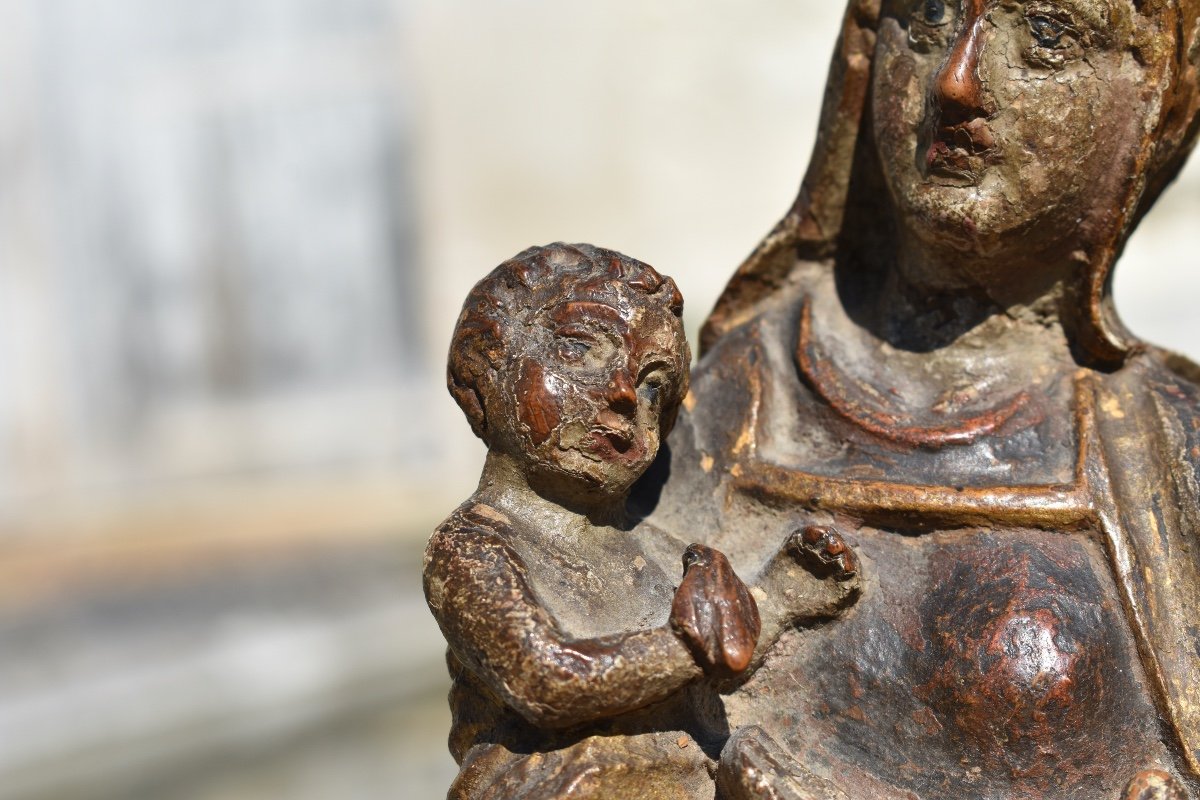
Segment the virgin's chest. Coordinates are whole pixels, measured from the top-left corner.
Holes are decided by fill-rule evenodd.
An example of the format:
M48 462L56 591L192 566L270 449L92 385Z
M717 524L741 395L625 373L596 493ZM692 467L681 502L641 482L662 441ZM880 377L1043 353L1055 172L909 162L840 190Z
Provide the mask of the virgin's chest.
M808 763L825 763L866 788L875 782L920 796L1039 797L1115 797L1131 775L1153 763L1171 763L1160 736L1158 717L1101 547L1091 536L1030 530L961 530L912 538L865 528L854 537L872 584L855 609L833 626L797 632L783 640L762 671L729 703L732 720L757 720Z

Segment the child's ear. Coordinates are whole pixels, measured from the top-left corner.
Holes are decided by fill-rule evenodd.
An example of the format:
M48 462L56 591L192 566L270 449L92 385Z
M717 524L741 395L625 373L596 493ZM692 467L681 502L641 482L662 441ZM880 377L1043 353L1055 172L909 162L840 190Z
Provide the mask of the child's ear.
M473 432L478 437L486 441L487 420L485 408L476 386L463 383L451 372L448 376L447 385L450 393L464 413Z

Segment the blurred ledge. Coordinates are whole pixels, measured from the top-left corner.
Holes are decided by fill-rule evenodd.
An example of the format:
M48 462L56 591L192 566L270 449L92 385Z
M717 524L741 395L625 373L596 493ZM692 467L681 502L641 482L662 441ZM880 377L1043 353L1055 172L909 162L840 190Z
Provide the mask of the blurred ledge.
M220 774L232 760L244 764L289 748L298 738L322 738L324 731L444 692L444 675L429 658L441 649L440 637L399 609L382 609L333 620L249 618L199 635L197 645L151 663L132 662L116 669L58 677L67 683L53 682L17 698L4 697L0 703L0 795L9 800L152 800L172 792L180 795L197 774ZM445 753L445 729L426 731L428 749L423 759L450 761ZM397 762L413 755L395 751L388 755ZM427 613L421 608L410 611L413 616ZM414 631L424 638L413 642Z
M303 551L387 541L420 547L440 519L462 500L441 486L416 486L410 475L378 473L365 476L333 478L319 476L229 481L161 488L138 496L127 492L115 497L84 497L41 504L37 509L9 515L0 527L0 608L9 610L78 589L79 584L118 582L167 582L202 567L216 568Z
M417 709L427 730L407 753L391 741L355 747L389 766L392 781L402 781L405 764L427 771L443 792L453 771L446 749L444 643L424 604L420 586L421 551L432 528L460 499L445 488L416 483L408 475L379 473L212 482L105 501L94 497L47 505L21 519L11 514L0 543L0 799L9 800L148 800L197 797L187 787L216 779L233 769L254 772L254 762L278 760L303 741L313 762L384 713L396 718L391 728L412 726L407 708ZM355 797L426 796L376 787ZM345 791L313 791L285 796L344 799Z

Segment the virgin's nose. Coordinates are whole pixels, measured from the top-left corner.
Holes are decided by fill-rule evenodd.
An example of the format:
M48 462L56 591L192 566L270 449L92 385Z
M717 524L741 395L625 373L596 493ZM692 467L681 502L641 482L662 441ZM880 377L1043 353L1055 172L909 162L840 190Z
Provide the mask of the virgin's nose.
M633 377L628 369L619 369L613 375L608 385L607 398L610 408L617 413L631 413L637 410L637 395Z
M984 37L983 32L985 19L973 9L963 30L955 42L947 59L935 77L934 98L937 104L941 124L946 126L959 124L976 118L988 116L988 105L985 90L979 76L979 64Z

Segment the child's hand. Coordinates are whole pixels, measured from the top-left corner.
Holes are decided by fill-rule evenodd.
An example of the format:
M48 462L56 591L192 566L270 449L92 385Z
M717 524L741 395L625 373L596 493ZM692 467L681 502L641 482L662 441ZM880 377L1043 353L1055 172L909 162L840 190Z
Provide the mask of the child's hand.
M717 550L693 543L683 555L684 577L675 595L671 615L671 625L692 651L695 658L707 674L732 675L744 671L750 664L761 629L761 623L756 603L745 585L734 572L726 557Z

